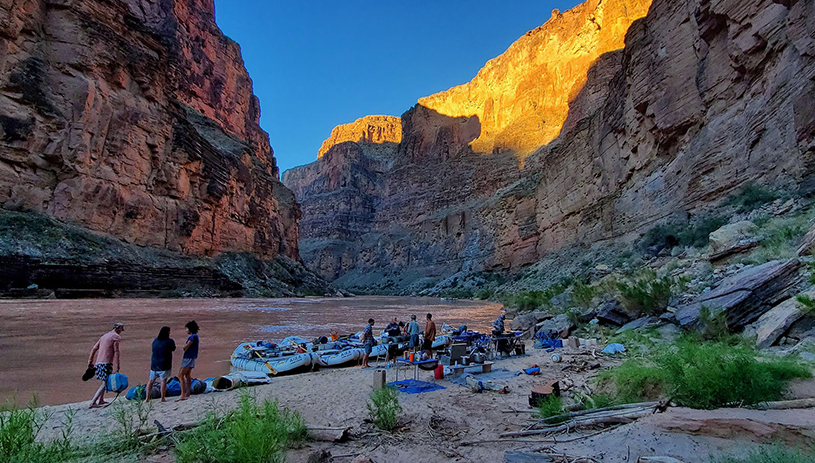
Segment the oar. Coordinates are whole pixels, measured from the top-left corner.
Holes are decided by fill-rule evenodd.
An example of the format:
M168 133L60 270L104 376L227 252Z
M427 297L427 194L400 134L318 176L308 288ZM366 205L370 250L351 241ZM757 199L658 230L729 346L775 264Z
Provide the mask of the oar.
M257 351L253 350L252 349L253 354L266 365L272 375L276 375L278 373Z
M277 375L279 373L255 350L253 349L248 345L243 346L252 353L253 356L257 357L257 359L261 360L269 369L271 374L273 375Z

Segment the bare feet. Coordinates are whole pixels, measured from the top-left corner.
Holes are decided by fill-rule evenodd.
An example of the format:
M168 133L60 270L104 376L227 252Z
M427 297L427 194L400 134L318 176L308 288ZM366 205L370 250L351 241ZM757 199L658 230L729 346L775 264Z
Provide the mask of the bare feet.
M185 397L181 397L177 399L176 398L176 402L178 402L183 401L188 399Z
M95 403L92 403L89 407L89 409L103 408L103 406Z
M162 402L167 402L166 398L162 398L161 401Z

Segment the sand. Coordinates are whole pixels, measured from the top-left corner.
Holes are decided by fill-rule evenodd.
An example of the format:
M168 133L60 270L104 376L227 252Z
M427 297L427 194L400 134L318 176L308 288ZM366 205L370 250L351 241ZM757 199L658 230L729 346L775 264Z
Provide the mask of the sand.
M308 424L313 426L352 427L353 440L343 443L311 442L288 452L287 461L305 462L311 453L325 449L338 457L333 461L351 461L355 455L364 455L376 462L431 462L452 461L502 462L506 450L526 450L549 446L558 451L580 456L592 456L598 461L636 461L640 456L671 455L685 462L706 462L710 454L733 450L743 452L746 447L741 440L689 435L663 431L653 419L643 419L582 441L565 444L554 444L544 439L539 442L520 442L512 439L465 446L464 442L496 440L501 432L518 430L528 423L529 414L502 413L510 408L528 410L528 397L531 387L556 379L568 378L580 389L600 370L591 370L581 373L568 372L563 369L585 361L598 362L605 367L617 364L619 360L598 355L597 359L585 353L563 349L563 363L554 363L545 351L527 348L528 355L498 361L493 367L517 371L535 364L541 366L541 376L520 375L505 382L511 387L507 395L490 392L476 393L446 380L437 381L446 389L420 394L400 394L400 403L404 410L400 418L400 429L393 433L380 433L367 419L366 402L373 386L374 370L355 367L322 370L317 372L274 378L272 384L232 391L194 396L183 402L155 403L148 420L150 431L154 431L153 419L157 419L166 427L199 420L210 410L226 410L235 405L241 393L250 393L261 399L277 399L282 406L300 413ZM88 410L86 403L44 407L52 416L43 431L44 438L58 435L62 414L68 409L77 410L74 419L75 439L115 429L114 408ZM149 461L172 462L172 454L151 456ZM420 371L420 380L433 381L433 372ZM395 380L396 368L387 369L387 381ZM399 372L400 378L413 375L411 369Z

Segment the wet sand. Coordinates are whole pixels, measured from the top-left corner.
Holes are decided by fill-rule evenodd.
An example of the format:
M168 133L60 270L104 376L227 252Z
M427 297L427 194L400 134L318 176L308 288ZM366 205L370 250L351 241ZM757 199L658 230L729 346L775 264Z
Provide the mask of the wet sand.
M335 331L344 334L360 331L369 317L377 319L376 327L381 330L394 315L406 321L414 312L420 320L425 313L432 312L439 328L445 323L455 326L465 324L474 329L485 331L500 311L502 305L488 302L399 297L366 296L351 298L245 299L118 299L92 300L6 300L0 302L0 401L12 400L26 404L34 394L41 405L69 403L89 400L99 383L94 380L82 382L80 378L85 369L89 351L98 338L117 321L124 323L121 370L135 384L146 382L149 372L151 342L164 324L172 327L172 336L180 348L186 338L184 323L194 319L201 327L200 355L193 376L203 378L226 373L230 369L229 356L240 341L281 338L295 334L309 338ZM174 370L180 366L181 355L177 352L173 362Z

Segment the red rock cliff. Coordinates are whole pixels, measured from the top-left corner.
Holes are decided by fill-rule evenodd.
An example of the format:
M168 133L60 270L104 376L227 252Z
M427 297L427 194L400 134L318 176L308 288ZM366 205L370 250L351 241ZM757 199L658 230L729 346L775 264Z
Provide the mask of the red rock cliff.
M250 252L263 259L282 255L299 260L297 241L298 207L290 191L281 184L267 135L258 125L260 109L237 44L224 36L215 24L213 0L1 0L0 5L0 204L4 208L36 211L138 244L163 248L192 255L216 255L225 251Z
M542 73L530 54L552 46L547 40L521 39L516 59L518 70L491 62L473 82L424 100L402 116L403 139L386 164L369 170L364 162L339 162L336 156L305 167L313 174L289 179L320 179L331 169L336 177L361 171L376 189L368 193L369 227L364 234L334 233L330 215L303 229L306 262L325 255L327 235L333 249L345 249L342 264L330 266L338 284L370 291L415 293L440 281L497 269L517 270L560 248L635 237L647 228L671 216L699 214L751 182L809 194L815 191L815 50L815 0L770 1L760 0L689 1L654 0L644 18L626 14L629 6L648 7L647 3L608 0L588 2L571 13L563 13L532 33L575 45L575 53L554 54L543 68L569 70L562 81L559 73ZM581 40L570 41L568 35L599 37L607 24L620 33L627 28L624 48L587 59L579 53ZM308 216L310 209L331 211L332 183L315 182L293 186ZM569 95L567 100L527 97L534 95ZM567 29L560 29L562 18L579 18ZM516 155L532 151L519 168ZM519 82L520 95L510 84ZM346 194L353 182L343 183Z

